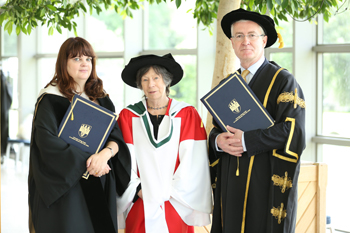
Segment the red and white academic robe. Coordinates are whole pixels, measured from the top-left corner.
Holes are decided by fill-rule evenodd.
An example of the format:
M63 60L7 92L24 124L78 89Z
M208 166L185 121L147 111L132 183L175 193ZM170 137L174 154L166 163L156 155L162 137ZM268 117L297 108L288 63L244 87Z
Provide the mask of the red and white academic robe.
M132 171L130 183L123 196L117 198L118 214L124 213L125 220L133 206L133 199L135 195L137 186L141 183L144 207L145 229L147 233L165 233L169 232L166 220L164 203L169 201L183 221L188 225L197 226L203 226L210 223L210 215L212 208L212 199L205 128L195 108L185 103L170 99L166 113L159 127L157 141L154 136L152 123L147 112L145 100L129 106L121 111L118 121L122 131L124 139L128 146L132 157Z

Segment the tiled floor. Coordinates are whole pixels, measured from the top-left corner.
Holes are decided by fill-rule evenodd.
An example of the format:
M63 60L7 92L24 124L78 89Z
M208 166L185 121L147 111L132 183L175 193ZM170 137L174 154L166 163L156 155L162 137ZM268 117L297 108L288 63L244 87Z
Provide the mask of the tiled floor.
M28 170L28 166L22 166L21 162L19 162L16 167L13 159L8 159L10 160L5 160L3 165L1 165L1 233L28 233L28 190L27 186Z

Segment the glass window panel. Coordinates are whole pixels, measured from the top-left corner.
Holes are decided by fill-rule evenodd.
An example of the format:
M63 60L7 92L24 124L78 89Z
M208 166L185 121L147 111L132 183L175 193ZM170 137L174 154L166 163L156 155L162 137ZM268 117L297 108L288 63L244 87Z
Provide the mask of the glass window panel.
M348 122L350 118L350 68L347 63L350 59L350 53L331 53L323 55L323 109L322 130L321 134L326 136L345 137L350 138L350 125Z
M196 71L197 67L196 66L196 56L186 55L184 56L174 56L174 58L182 67L184 71L184 75L182 79L179 83L174 86L173 85L170 89L170 98L174 98L178 101L183 101L195 107L197 107L197 103L196 96L197 98Z
M323 25L323 41L321 41L321 43L328 44L337 44L350 43L350 34L348 33L347 33L350 27L350 21L348 20L350 16L350 10L345 11L334 15L334 10L331 18L330 16L329 22L324 22ZM341 8L340 12L343 10Z
M279 19L279 23L278 27L276 24L276 29L281 35L284 43L284 47L293 47L293 24L294 20L291 17L287 16L288 20L289 20L288 22L280 20ZM270 47L274 48L278 48L279 44L278 42L279 40L278 38L276 42L273 46Z
M11 108L14 109L18 109L18 95L17 97L18 91L18 58L16 57L9 57L11 58L3 59L2 62L2 70L8 82L10 92L12 92L12 103Z
M119 113L124 107L124 83L121 77L121 73L124 67L124 59L108 59L99 58L97 61L97 66L96 68L98 76L103 80L103 85L105 90L108 94L115 106L116 113Z
M7 80L8 87L9 91L10 92L12 97L12 101L11 108L9 112L9 137L11 138L15 138L17 137L18 127L18 94L18 58L16 57L10 57L12 58L3 59L2 62L2 70Z
M45 87L52 79L54 77L55 71L55 67L57 58L42 58L38 60L38 86L39 84L38 91L39 91Z
M348 190L349 178L348 172L349 168L348 168L350 161L350 147L339 146L329 145L322 145L323 161L321 161L328 165L328 180L327 184L326 205L326 214L331 217L331 224L334 229L342 230L342 232L350 232L350 227L349 214L350 204L349 193L345 190Z
M145 11L146 18L145 21L145 43L144 45L146 49L193 49L197 47L197 24L192 13L187 11L192 8L195 3L193 0L188 1L182 1L180 9L177 9L174 2L167 3L163 2L158 4L149 5L148 10Z
M280 66L286 69L291 73L293 73L293 54L291 53L271 53L270 56L270 60L275 62Z
M8 32L3 30L4 27L1 27L2 33L1 31L2 39L2 49L1 47L2 54L0 55L5 56L17 56L17 36L15 31L12 31L11 35L8 34ZM2 24L5 25L5 22Z
M68 30L62 27L62 34L61 34L55 30L53 35L48 35L49 28L45 25L44 26L38 27L39 34L38 41L38 53L54 54L58 54L60 48L63 43L68 37Z
M9 114L9 137L12 138L18 138L17 134L18 134L19 111L14 109L10 109Z
M96 52L109 52L124 51L124 43L123 34L124 26L122 17L113 10L115 9L103 10L98 16L95 10L92 16L86 14L86 24L85 37L91 44Z

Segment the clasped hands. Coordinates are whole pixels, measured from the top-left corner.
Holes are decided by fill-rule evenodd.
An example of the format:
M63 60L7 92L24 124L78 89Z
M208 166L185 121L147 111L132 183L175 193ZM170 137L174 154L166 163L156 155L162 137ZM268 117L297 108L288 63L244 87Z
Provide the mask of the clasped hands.
M91 155L86 162L87 170L88 171L90 175L92 175L96 177L100 177L104 175L108 174L111 169L109 165L107 163L110 158L111 158L111 154L110 150L105 148L106 149L101 150L99 153Z
M242 144L242 137L243 131L239 130L230 126L226 126L229 131L230 132L225 132L218 135L217 138L217 145L220 149L229 154L234 156L241 157L243 152L244 152Z

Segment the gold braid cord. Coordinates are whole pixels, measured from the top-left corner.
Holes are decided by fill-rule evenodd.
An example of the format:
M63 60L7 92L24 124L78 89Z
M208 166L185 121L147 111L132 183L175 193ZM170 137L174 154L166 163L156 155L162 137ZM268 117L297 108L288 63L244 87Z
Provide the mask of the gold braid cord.
M287 102L294 103L294 107L295 109L297 104L298 105L302 108L304 108L306 107L305 102L304 100L298 97L297 93L297 89L296 88L295 93L291 92L285 92L280 94L277 100L277 104L279 104L281 102Z

